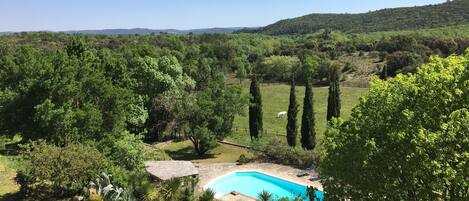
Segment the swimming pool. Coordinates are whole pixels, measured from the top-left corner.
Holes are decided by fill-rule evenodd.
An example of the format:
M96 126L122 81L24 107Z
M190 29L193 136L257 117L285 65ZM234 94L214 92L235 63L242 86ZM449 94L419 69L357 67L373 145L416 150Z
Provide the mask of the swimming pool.
M247 195L251 197L257 198L259 193L264 190L269 192L273 194L275 198L279 198L284 197L293 198L299 195L306 195L306 186L291 182L256 171L249 171L245 172L236 172L223 176L211 181L204 187L205 189L209 188L214 189L216 193L215 197L219 198L233 191L239 192L239 193ZM316 196L319 201L323 201L323 192L319 191L316 191Z

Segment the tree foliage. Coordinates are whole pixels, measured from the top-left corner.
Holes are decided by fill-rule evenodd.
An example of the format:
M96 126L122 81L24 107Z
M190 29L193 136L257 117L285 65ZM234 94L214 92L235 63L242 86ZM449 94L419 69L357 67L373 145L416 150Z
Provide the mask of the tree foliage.
M436 5L432 5L413 7L385 9L359 14L311 14L296 18L290 19L282 20L271 25L257 29L251 30L245 30L245 32L253 32L273 35L294 34L301 34L312 33L322 29L329 29L352 33L359 33L383 31L412 30L417 29L439 27L454 25L466 24L469 20L469 15L466 11L469 7L469 3L465 0L454 0L450 2Z
M35 194L39 195L46 192L59 197L72 195L80 191L91 180L102 171L107 169L109 166L108 160L99 151L92 147L78 144L71 144L64 147L59 147L43 143L35 143L23 154L23 158L26 163L17 175L17 180L21 185L22 191L29 194Z
M249 115L249 127L251 139L259 139L260 135L262 134L263 128L263 121L262 102L262 98L260 90L256 76L254 75L251 80L250 91Z
M319 62L317 57L307 57L304 62L302 69L302 75L305 76L305 91L303 105L303 110L301 126L301 141L302 147L308 150L312 150L316 145L315 117L314 110L313 100L312 81L313 76L316 74Z
M329 93L328 97L327 114L327 121L329 121L333 118L338 118L340 115L340 77L339 70L338 66L332 66L331 69L329 79Z
M359 104L353 111L352 118L346 121L338 121L326 132L325 157L321 164L321 173L324 183L324 189L327 193L325 199L336 200L342 199L365 200L465 200L469 199L468 182L469 140L468 136L469 114L469 52L462 56L452 56L446 59L436 57L432 57L429 64L421 66L415 75L400 75L387 81L373 80L369 95L362 98Z
M295 82L293 76L292 77L292 78L290 86L289 107L288 106L287 120L288 120L286 128L287 132L287 142L289 146L294 147L296 146L297 134L297 118L298 106L296 98Z
M301 127L301 141L302 147L308 150L312 150L316 146L315 137L316 133L315 130L315 122L314 113L313 98L312 85L310 81L305 84L305 94L303 108L302 120Z
M188 94L179 100L178 112L178 123L180 128L192 142L197 153L204 154L216 145L216 140L223 140L231 131L234 119L236 115L242 115L244 106L246 105L247 99L243 94L240 87L232 86L226 86L222 83L214 83L209 86L208 90L202 91L195 94Z

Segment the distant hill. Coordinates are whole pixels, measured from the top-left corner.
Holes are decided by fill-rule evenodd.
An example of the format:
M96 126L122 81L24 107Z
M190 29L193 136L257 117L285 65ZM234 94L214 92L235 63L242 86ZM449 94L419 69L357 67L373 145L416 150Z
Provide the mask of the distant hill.
M62 31L57 31L69 34L75 34L79 33L79 34L102 35L133 35L137 34L142 35L159 34L163 33L180 34L187 34L191 33L195 34L214 33L232 33L246 28L242 27L232 27L230 28L216 28L194 29L187 30L169 29L148 29L144 28L124 29L113 29L91 30L84 30ZM15 32L0 32L0 35L9 35Z
M453 0L443 4L400 8L386 9L360 14L312 14L296 18L283 20L268 26L262 28L250 30L243 30L240 32L253 32L273 35L292 34L303 34L315 32L321 29L330 29L350 33L359 33L383 31L390 31L411 30L427 28L432 28L465 24L469 24L469 0Z
M214 33L232 33L239 30L243 29L243 27L234 27L230 28L216 28L194 29L187 30L169 29L148 29L144 28L124 29L114 29L92 30L88 30L68 31L64 31L64 33L72 33L91 34L98 35L96 34L111 35L135 35L133 34L145 35L165 33L180 34L186 34L191 33L195 34Z
M0 36L5 35L10 35L15 33L13 32L0 32Z

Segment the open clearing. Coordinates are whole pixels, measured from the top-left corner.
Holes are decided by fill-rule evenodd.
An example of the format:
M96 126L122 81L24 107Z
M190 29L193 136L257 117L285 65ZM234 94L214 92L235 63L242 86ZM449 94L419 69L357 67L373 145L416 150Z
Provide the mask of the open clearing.
M263 101L264 134L260 142L266 142L273 138L281 138L284 142L287 119L285 118L281 119L277 118L278 112L287 111L289 102L289 96L290 86L286 84L261 84L261 90ZM199 163L218 163L235 162L241 154L250 155L249 151L245 149L233 146L222 144L213 150L209 151L208 155L200 156L194 154L192 142L188 141L184 141L165 144L157 147L166 152L171 158L178 160L189 160ZM316 123L317 138L320 142L326 127L326 118L328 91L327 87L313 88L314 96L314 104ZM359 97L368 94L368 88L351 88L343 87L341 90L341 106L342 104L341 114L343 118L348 118L354 106L359 103ZM246 109L246 116L236 116L234 123L233 131L226 141L250 146L251 142L248 130L248 124L247 107ZM297 86L296 90L299 107L298 120L298 127L300 126L304 93L304 86ZM249 92L248 84L243 83L245 93Z
M288 110L290 86L286 84L261 84L261 90L263 105L264 134L261 141L267 141L275 137L286 138L281 135L285 135L287 120L286 118L280 119L276 117L279 112ZM320 141L326 128L327 98L328 100L328 87L313 88L313 90L314 105L316 124L317 139ZM366 95L368 92L368 88L355 88L341 87L341 117L347 119L350 115L353 107L359 103L359 97ZM251 144L248 128L248 122L247 107L245 116L237 116L234 122L233 133L225 140L227 141L247 145ZM304 94L304 86L296 86L297 103L299 104L298 121L298 129L300 128L302 109ZM245 92L249 93L249 87L244 87Z
M231 163L236 162L241 154L248 156L252 154L246 149L229 145L221 144L217 147L215 149L211 150L205 155L200 156L194 153L193 144L187 140L188 141L176 142L162 145L157 147L165 151L172 159L177 160L190 160L197 163Z

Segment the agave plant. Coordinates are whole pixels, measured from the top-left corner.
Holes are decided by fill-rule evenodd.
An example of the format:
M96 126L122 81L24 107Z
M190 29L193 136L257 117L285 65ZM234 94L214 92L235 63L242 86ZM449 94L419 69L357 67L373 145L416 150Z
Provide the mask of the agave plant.
M96 194L97 195L102 198L103 201L131 201L135 200L132 195L133 194L129 193L122 188L116 185L112 184L111 179L111 175L105 174L107 173L102 173L99 178L97 178L95 182L91 181L89 184L88 188L85 187L84 192L85 190L85 195L88 197L96 197Z

